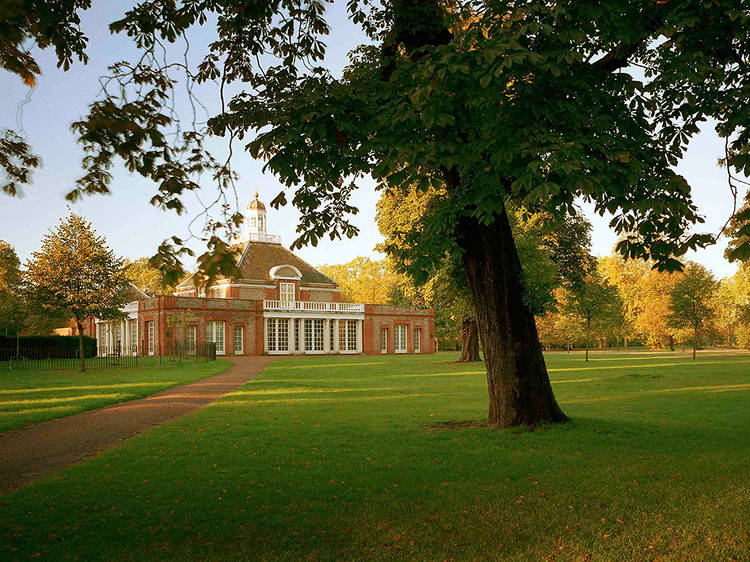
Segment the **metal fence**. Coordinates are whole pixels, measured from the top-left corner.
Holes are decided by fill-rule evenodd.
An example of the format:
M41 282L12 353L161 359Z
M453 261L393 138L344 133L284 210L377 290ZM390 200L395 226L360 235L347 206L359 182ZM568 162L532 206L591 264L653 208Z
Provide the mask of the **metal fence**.
M164 346L155 345L149 346L145 342L137 346L97 346L96 354L85 358L85 369L125 367L145 367L190 362L212 361L216 359L216 344L209 342L202 343L190 342L169 342ZM78 351L67 348L41 347L21 347L20 352L15 350L0 350L0 371L14 371L18 370L33 371L78 370L80 366L80 356Z

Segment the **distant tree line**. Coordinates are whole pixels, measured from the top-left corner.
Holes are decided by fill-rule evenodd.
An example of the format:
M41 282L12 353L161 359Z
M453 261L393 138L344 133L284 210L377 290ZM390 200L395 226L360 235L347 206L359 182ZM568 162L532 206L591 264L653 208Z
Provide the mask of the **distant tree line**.
M590 224L580 215L561 219L545 213L534 213L518 208L513 214L513 228L524 272L525 300L534 312L541 342L548 349L584 349L596 348L637 346L662 349L723 345L750 349L750 264L742 264L734 276L718 280L702 265L689 261L681 272L658 271L650 261L625 259L617 253L605 258L595 258L590 251ZM407 195L384 195L379 204L378 224L387 241L379 249L388 249L390 257L380 261L360 257L348 263L322 266L321 270L340 284L344 301L435 308L435 336L441 349L462 349L462 360L479 360L479 340L470 292L465 286L461 263L447 255L437 272L419 279L405 273L402 261L409 259L398 250L411 244L406 234L413 236L413 223L429 210L430 192L413 191Z

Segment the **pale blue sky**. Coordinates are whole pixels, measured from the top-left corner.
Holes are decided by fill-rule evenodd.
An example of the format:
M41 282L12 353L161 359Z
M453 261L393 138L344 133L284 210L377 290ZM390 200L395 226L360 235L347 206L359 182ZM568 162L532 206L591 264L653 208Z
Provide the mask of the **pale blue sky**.
M88 66L77 64L67 73L57 69L53 52L34 50L44 74L22 108L21 124L36 153L42 157L44 167L34 174L33 185L26 187L22 198L11 198L0 194L0 238L10 242L24 261L38 247L41 236L67 212L64 196L80 174L81 147L76 142L69 125L83 115L98 91L98 78L113 61L132 57L133 51L127 38L109 35L105 24L117 18L119 2L95 3L95 8L84 16L83 29L90 39ZM186 197L188 212L182 216L158 210L147 203L154 193L154 186L142 178L119 168L115 170L111 196L90 196L71 207L86 217L119 255L132 259L152 255L161 241L170 235L186 236L189 222L201 208L191 194ZM692 185L694 197L707 220L705 230L716 232L731 212L731 199L723 170L716 164L724 145L708 126L693 142L679 169ZM381 239L375 223L375 205L379 196L370 183L354 195L353 202L361 212L352 220L360 229L360 235L352 240L336 241L322 240L316 248L308 247L297 252L311 264L346 262L360 255L378 258L373 248ZM328 65L335 69L345 65L347 51L365 40L360 32L345 18L343 1L328 11L332 32L328 39ZM238 184L241 208L245 206L257 186L266 203L282 188L273 176L261 174L261 163L241 152L233 162L241 178ZM17 128L19 102L26 98L28 90L15 75L0 71L0 126ZM269 209L269 232L280 234L287 245L294 241L297 214L290 206L276 211ZM593 250L598 255L609 255L616 240L607 225L608 220L585 210L593 225ZM720 276L729 275L736 269L722 258L724 241L689 257L703 263ZM212 39L207 28L206 33L191 37L195 51ZM214 90L200 96L208 106L217 103ZM207 180L201 196L207 201L214 191Z

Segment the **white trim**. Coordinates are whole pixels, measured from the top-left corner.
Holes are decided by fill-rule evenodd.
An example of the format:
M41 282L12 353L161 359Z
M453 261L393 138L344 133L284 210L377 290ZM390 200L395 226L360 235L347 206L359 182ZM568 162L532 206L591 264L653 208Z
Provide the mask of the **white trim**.
M302 280L302 274L299 269L292 265L288 264L282 264L272 267L269 271L269 276L274 279L287 279ZM281 269L286 267L291 268L297 277L281 276L277 276L277 272Z
M204 342L216 343L216 355L225 355L227 347L226 342L226 322L222 320L216 321L206 321L204 324ZM221 326L221 339L222 347L219 348L217 340L218 331L217 326ZM210 332L210 338L208 327L210 324L212 328Z
M366 305L358 303L347 303L323 301L285 301L268 299L264 299L263 304L264 310L271 311L318 312L327 312L364 314Z
M235 355L244 355L245 339L245 326L240 324L235 324L233 328L233 346ZM240 331L240 348L238 352L237 345L237 332L238 328Z
M408 344L409 330L407 324L396 324L394 332L394 349L395 353L400 354L404 354L408 352ZM403 327L404 331L403 338L400 333L400 332ZM400 348L400 344L403 344L403 349Z
M296 310L291 310L286 312L280 311L264 311L263 316L265 318L294 318L298 319L313 318L333 319L334 318L344 320L364 320L365 316L364 314L349 313L315 312L311 312Z

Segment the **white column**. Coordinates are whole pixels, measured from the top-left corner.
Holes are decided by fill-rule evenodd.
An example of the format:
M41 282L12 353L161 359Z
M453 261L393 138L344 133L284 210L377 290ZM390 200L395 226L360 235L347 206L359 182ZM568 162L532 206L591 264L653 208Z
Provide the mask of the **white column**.
M340 343L339 334L340 327L339 326L339 319L335 319L334 322L334 353L338 353L340 352L339 343Z
M287 352L291 354L294 352L294 319L291 318L287 320L287 327L288 325L287 331L288 335L287 342Z
M123 355L130 355L129 345L130 337L129 323L129 318L126 318L123 323L124 327L123 334Z
M323 347L325 353L330 353L330 328L329 324L331 320L329 319L324 319L323 328L324 333L323 334Z
M357 352L362 354L363 344L363 337L362 339L363 331L363 320L357 320Z

